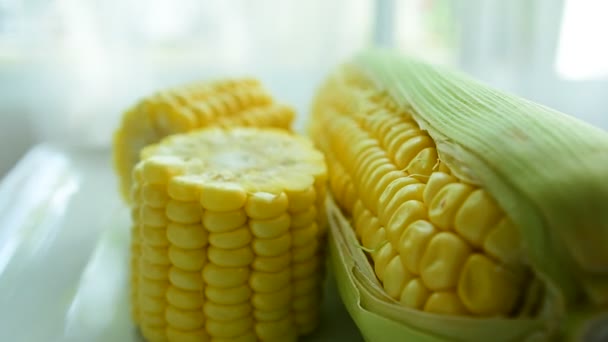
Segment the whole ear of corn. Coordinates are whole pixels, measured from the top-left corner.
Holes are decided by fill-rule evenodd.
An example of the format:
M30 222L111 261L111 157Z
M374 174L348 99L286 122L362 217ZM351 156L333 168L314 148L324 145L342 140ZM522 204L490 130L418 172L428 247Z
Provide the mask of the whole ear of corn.
M608 134L565 115L476 83L465 76L382 51L371 51L340 67L320 88L313 107L311 133L318 146L327 154L331 193L338 207L328 202L333 235L331 248L338 284L351 314L368 340L393 340L398 336L426 340L507 341L543 339L580 334L601 334L600 323L586 324L608 312L608 207ZM568 322L580 322L573 328Z
M218 126L222 127L237 126L274 127L289 129L294 118L294 112L291 107L277 103L256 79L228 79L211 82L200 82L162 91L141 100L123 116L120 126L114 135L113 150L114 165L119 176L120 186L123 196L128 202L131 185L131 175L132 169L138 161L141 149L150 144L156 143L168 135L185 132L208 126Z
M309 140L279 129L234 128L230 129L208 128L199 131L174 135L144 149L141 160L134 169L132 196L133 219L131 263L132 276L131 280L133 317L143 336L149 341L294 341L297 336L310 333L318 325L323 262L323 244L325 233L323 201L325 197L326 169L323 155L313 147Z

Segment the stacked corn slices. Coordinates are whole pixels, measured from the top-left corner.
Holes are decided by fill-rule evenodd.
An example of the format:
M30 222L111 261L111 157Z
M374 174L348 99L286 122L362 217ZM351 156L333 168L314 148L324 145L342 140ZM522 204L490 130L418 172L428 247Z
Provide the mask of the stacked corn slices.
M323 154L314 149L309 140L278 129L235 128L229 129L210 128L183 134L173 135L142 150L141 160L134 169L133 198L132 289L133 317L147 341L290 341L313 330L318 323L322 272L323 216L323 200L325 196L326 170Z
M608 134L562 114L488 88L465 77L386 52L366 52L333 73L320 89L313 107L311 135L326 155L330 176L330 190L338 206L329 204L332 257L339 287L347 307L366 338L375 341L413 340L420 341L460 340L465 341L539 341L560 337L605 339L608 316L608 187Z
M208 126L220 126L225 127L236 126L273 127L290 129L295 114L291 107L275 102L272 97L257 79L242 79L226 79L209 82L197 82L165 90L143 99L126 112L114 137L114 164L119 177L121 191L125 199L129 201L132 169L139 160L140 150L150 144L156 143L166 136Z

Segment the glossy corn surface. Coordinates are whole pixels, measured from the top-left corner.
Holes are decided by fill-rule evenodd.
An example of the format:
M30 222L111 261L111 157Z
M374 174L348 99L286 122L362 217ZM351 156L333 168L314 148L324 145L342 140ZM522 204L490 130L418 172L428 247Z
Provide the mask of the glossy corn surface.
M317 145L326 153L330 177L329 182L332 194L344 212L352 217L352 224L360 243L368 252L376 274L387 295L407 307L438 314L488 316L516 316L528 314L534 305L522 305L536 301L530 294L531 275L524 263L521 241L517 229L486 190L458 178L438 156L436 142L416 123L408 112L400 109L388 94L379 90L355 69L346 66L328 80L319 91L314 105L311 132Z
M228 127L235 126L275 127L289 129L294 118L294 110L288 106L277 103L256 79L227 79L213 82L199 82L161 91L143 99L124 114L119 128L114 135L113 150L114 165L119 176L121 190L125 198L129 201L132 169L140 158L140 151L147 145L159 142L163 138L172 134L186 132L203 127L212 126Z
M306 139L278 129L235 128L229 129L212 128L185 134L174 135L143 150L142 159L134 169L131 280L133 318L147 341L291 341L314 330L318 323L323 273L322 249L325 232L322 203L325 196L326 169L323 155Z

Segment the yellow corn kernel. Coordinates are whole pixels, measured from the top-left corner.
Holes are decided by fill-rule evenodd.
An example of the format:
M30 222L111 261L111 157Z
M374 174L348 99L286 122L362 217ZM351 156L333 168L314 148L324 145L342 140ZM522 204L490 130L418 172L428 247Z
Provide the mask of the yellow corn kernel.
M203 288L203 283L202 278L200 272L192 272L186 271L176 267L171 267L169 271L169 279L172 284L177 287L181 289L192 291L201 291Z
M139 290L140 293L149 295L153 297L162 297L166 292L169 286L169 282L164 279L159 280L149 279L143 277L138 280Z
M209 243L213 246L220 248L227 249L236 249L244 247L249 245L252 240L252 233L247 226L243 226L234 230L226 232L210 233L209 236Z
M255 293L252 297L252 302L254 309L264 311L268 311L279 310L287 306L291 302L292 298L292 289L290 285L289 285L277 291L269 293Z
M221 267L212 263L207 263L203 269L203 278L205 282L211 286L222 288L226 288L238 286L244 284L248 280L250 272L248 268L244 267L230 268Z
M396 254L391 243L386 243L376 252L375 252L373 256L374 262L374 267L376 274L381 281L383 281L386 268L387 265L392 259Z
M290 314L290 308L285 308L278 310L268 311L254 310L254 319L257 321L275 321L280 320L286 317Z
M165 305L164 301L162 297L159 298L150 296L145 294L140 294L139 299L138 297L140 307L142 311L152 313L162 313L165 309Z
M411 175L418 175L427 177L433 172L433 168L436 164L438 159L437 150L433 147L427 147L420 151L406 167L406 171Z
M364 205L362 203L361 208L362 206L361 213L354 217L354 221L355 231L357 237L361 238L365 230L374 230L379 228L377 227L371 227L368 225L372 222L373 214L369 210L365 209Z
M319 276L315 275L316 276L307 277L299 279L294 279L293 284L292 282L293 294L296 296L304 295L313 291L319 286Z
M427 212L426 207L422 202L415 200L410 200L403 203L395 212L390 219L386 227L387 236L389 240L394 246L398 245L402 233L405 228L415 221L427 219Z
M412 279L413 276L404 266L399 255L395 255L388 263L385 269L383 283L387 294L395 299L399 298L403 288L408 281Z
M207 255L204 249L183 249L173 245L170 245L168 254L172 264L178 268L187 271L196 271L201 269L205 263L207 259Z
M251 304L247 302L236 304L229 305L219 304L209 301L208 301L203 304L203 311L206 317L212 317L217 320L226 321L234 320L246 317L252 312L252 308Z
M513 308L518 298L521 279L512 272L501 266L484 255L478 254L473 254L467 260L464 265L458 284L458 294L462 301L469 311L475 314L486 315L494 315L506 312L510 312Z
M377 199L375 209L379 215L383 207L384 202L382 202L381 198L387 188L395 181L399 179L405 179L406 174L401 171L393 170L386 173L374 184L370 184L372 197ZM357 196L353 196L355 201L357 200Z
M455 234L448 232L440 232L432 237L420 262L420 272L421 278L426 286L430 289L435 290L444 290L456 286L463 265L467 258L471 252L471 248L459 237Z
M321 260L316 257L314 257L302 262L294 263L292 265L292 279L300 279L304 278L309 277L318 272L321 264Z
M435 313L455 315L462 315L467 313L465 306L463 305L458 296L458 295L452 292L433 292L428 298L426 302L424 307L424 311Z
M163 310L157 313L158 312L153 312L147 311L142 317L142 319L141 324L146 326L153 327L161 327L166 325L166 323L164 311L164 307L163 305Z
M175 286L169 286L167 290L166 295L167 302L177 308L187 310L193 310L198 308L202 308L203 299L202 298L199 291L189 291L181 289Z
M295 192L293 191L286 193L288 200L288 211L291 213L301 212L301 211L305 210L314 204L317 195L314 187L310 187L304 190Z
M386 234L386 231L384 227L381 227L374 231L370 230L365 231L361 238L362 244L363 242L364 247L368 248L372 250L375 250L384 244L388 242ZM376 219L374 222L379 220Z
M223 288L208 286L205 289L205 295L207 299L213 302L218 304L231 305L238 304L246 302L251 298L252 292L250 288L247 284L244 284L239 286L227 288Z
M216 342L254 342L258 341L258 339L254 331L249 331L237 337L223 338L217 337L213 339Z
M249 227L254 235L258 238L275 238L284 234L288 232L291 222L290 217L286 212L277 216L267 219L249 219Z
M204 226L209 232L216 233L228 232L236 229L244 225L247 221L247 216L244 210L238 208L237 210L225 212L205 211L202 216L202 221Z
M483 244L483 246L487 253L493 256L504 263L513 265L518 263L520 261L521 249L519 232L517 229L509 219L505 217L499 222L495 228L488 233Z
M186 330L188 331L178 329L171 327L166 327L166 338L170 341L193 342L204 342L209 341L209 337L204 329L190 330Z
M374 249L376 247L371 245L371 240L370 242L371 237L375 235L380 229L380 223L378 219L374 216L373 216L370 211L369 215L365 215L362 219L358 221L359 226L361 227L359 231L364 248L365 247L370 249Z
M277 272L282 270L286 268L291 262L290 258L290 254L291 253L287 252L276 256L256 256L252 264L252 268L255 270L267 272ZM306 259L310 257L315 254L310 254L312 255L307 255Z
M146 163L142 167L142 178L146 183L153 184L167 184L170 178L180 174L184 165L182 160L178 158L169 156L165 156L161 157L149 158Z
M253 262L254 258L254 254L250 246L245 246L240 248L234 249L229 249L219 248L212 245L208 249L208 257L211 262L219 266L226 267L244 267L249 265Z
M140 268L141 274L150 279L157 280L163 280L167 279L168 269L169 271L169 265L164 265L154 264L144 259L140 262Z
M270 340L275 339L283 341L287 339L287 335L291 335L295 337L295 332L291 331L293 323L290 316L276 321L268 321L256 322L255 326L255 330L258 337L263 340Z
M286 194L283 192L277 195L271 193L259 192L250 196L245 206L245 210L248 216L254 219L269 219L278 216L286 211L288 207L288 199Z
M167 249L163 247L155 247L146 244L142 247L140 252L142 257L146 260L153 264L164 265L169 265L170 261L168 255Z
M430 177L424 189L423 198L425 203L432 203L434 198L437 194L444 186L448 184L457 182L458 180L457 178L446 173L442 172L433 172Z
M289 234L284 234L275 238L263 239L253 239L253 249L256 255L270 257L280 255L288 251L291 247L291 242L292 236Z
M391 182L385 187L383 189L382 193L379 198L378 205L379 205L378 210L379 216L384 210L385 212L384 206L391 200L395 197L397 192L401 190L404 187L408 185L418 183L418 181L411 177L401 177L396 179Z
M166 231L165 226L161 227L150 226L148 225L142 225L141 230L142 241L145 243L155 247L165 247L169 245L169 241L168 240Z
M390 162L387 158L378 160L379 166L375 167L373 165L368 174L363 174L363 179L362 188L373 189L377 185L381 183L386 175L391 175L398 178L399 174L395 169L395 168ZM363 202L372 212L376 213L377 204L379 196L373 190L368 193L362 193L360 196ZM384 179L385 182L390 182L390 178L389 180Z
M172 222L168 224L166 233L168 241L173 245L185 249L194 249L201 248L207 245L208 239L208 234L201 224L186 225Z
M395 154L395 160L396 164L399 169L405 169L411 162L418 153L425 148L433 146L433 141L430 137L422 135L418 135L420 136L413 137L404 142L402 145L400 145Z
M411 273L420 274L420 266L422 258L432 237L437 233L437 229L429 222L424 220L419 220L413 222L405 229L400 238L399 246L398 250L404 264Z
M485 237L490 230L498 221L502 214L501 211L487 192L482 189L477 189L470 194L458 211L455 217L454 226L454 230L460 234L465 240L474 246L479 247L481 246Z
M461 183L451 183L442 188L433 199L430 205L428 215L431 222L439 228L444 229L449 229L453 227L454 218L463 201L472 191L472 187Z
M166 188L167 195L174 199L185 202L194 202L199 200L200 196L200 186L199 182L195 179L185 176L178 176L170 179Z
M208 319L205 324L205 327L209 335L215 338L235 338L245 334L253 328L254 323L252 317L245 317L240 319L229 321L223 321L211 319Z
M305 210L291 215L291 228L299 228L308 226L313 223L317 219L318 215L317 209L314 205Z
M169 199L164 185L160 184L144 184L141 188L141 194L144 204L152 208L161 208L165 207ZM138 196L132 196L135 198Z
M290 281L291 277L291 273L289 267L283 270L278 272L273 272L253 271L249 280L249 283L252 289L256 292L263 292L267 293L276 291L286 286Z
M296 248L311 244L315 241L319 233L319 231L317 223L314 223L309 226L304 228L296 229L292 231L292 247Z
M165 227L168 223L164 208L154 208L147 206L143 206L140 213L141 221L144 225L151 227Z
M166 307L165 316L168 324L172 327L178 329L188 330L192 330L197 329L202 327L204 323L204 318L202 310L183 310L175 307L171 305Z
M405 286L402 291L400 297L400 303L407 307L418 309L422 309L426 302L431 292L425 287L423 283L419 278L415 278L410 280Z
M388 225L391 219L399 208L404 202L409 201L413 201L420 202L422 198L422 194L424 189L424 184L416 183L412 183L406 185L401 188L386 202L383 202L387 205L382 205L379 209L379 218L383 224ZM408 180L413 178L407 177Z
M315 291L299 296L292 302L292 307L294 311L298 312L302 312L307 311L313 308L318 301L320 296L320 291Z
M228 183L205 183L202 188L201 191L200 203L206 210L218 212L230 212L242 208L247 200L247 195L244 189L240 185Z
M166 340L165 327L158 327L146 325L142 325L141 327L141 331L142 335L146 340L151 341L162 341Z
M166 216L173 222L185 224L192 224L200 222L201 218L201 210L199 205L195 202L184 202L171 199L168 202L166 208Z

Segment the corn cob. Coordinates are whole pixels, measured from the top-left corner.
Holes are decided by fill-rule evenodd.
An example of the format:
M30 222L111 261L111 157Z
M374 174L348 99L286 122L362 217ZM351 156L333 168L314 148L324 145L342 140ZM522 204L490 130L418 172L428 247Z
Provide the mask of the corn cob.
M176 133L185 132L211 125L223 127L234 126L276 127L289 129L294 118L294 111L288 106L276 103L256 79L229 79L212 82L200 82L162 91L141 100L123 116L121 125L114 135L114 164L119 176L120 186L123 197L128 200L131 186L131 173L134 166L139 160L139 152L143 147L160 141L163 137Z
M359 95L369 90L369 100L364 110L354 106L343 111L324 110L323 114L317 112L315 118L323 129L315 134L318 140L323 140L324 151L335 158L328 158L331 177L331 189L337 202L352 218L357 237L365 249L370 250L376 274L389 296L406 306L430 312L450 314L510 315L527 284L517 230L485 189L464 182L452 174L447 166L438 159L436 147L429 135L421 129L407 112L399 112L395 102L380 91L373 93L373 86L353 70L337 76L319 98L319 106L326 106L325 101L343 101L346 105L366 100Z
M555 112L486 88L464 77L384 52L370 52L339 68L321 87L314 102L310 131L315 142L326 155L331 193L340 211L334 215L350 217L350 221L334 219L335 225L352 227L352 236L366 253L370 263L355 250L341 251L350 234L337 228L335 247L342 262L335 261L358 290L342 290L350 296L356 291L366 303L374 302L378 309L397 321L406 322L408 334L420 339L490 340L500 330L509 329L498 340L518 340L524 337L544 339L560 333L559 321L568 315L560 305L583 306L592 310L608 305L607 277L608 255L600 243L608 243L608 216L597 199L608 199L608 189L600 180L608 174L608 166L596 158L608 159L608 134ZM350 306L353 316L369 340L389 336L377 327L373 330L358 308ZM543 228L531 212L536 206L561 219L546 216ZM552 188L571 184L571 197ZM368 275L351 274L348 257L355 259L353 267ZM559 131L563 140L555 138L550 129ZM522 109L539 113L535 116L521 113ZM540 136L532 136L526 131L532 127ZM596 209L584 208L575 198ZM437 331L432 325L444 327L445 331ZM449 321L441 320L448 315L455 317ZM594 235L599 241L585 240ZM541 151L556 156L547 158ZM582 182L575 185L570 178ZM572 232L577 224L580 232ZM432 333L417 335L424 330Z
M230 129L208 128L199 131L174 135L164 139L161 143L144 148L141 160L134 169L133 199L132 262L131 297L134 319L147 341L256 341L289 341L314 330L318 323L322 273L322 243L326 234L322 219L326 174L323 154L313 149L311 141L278 129L234 128Z

